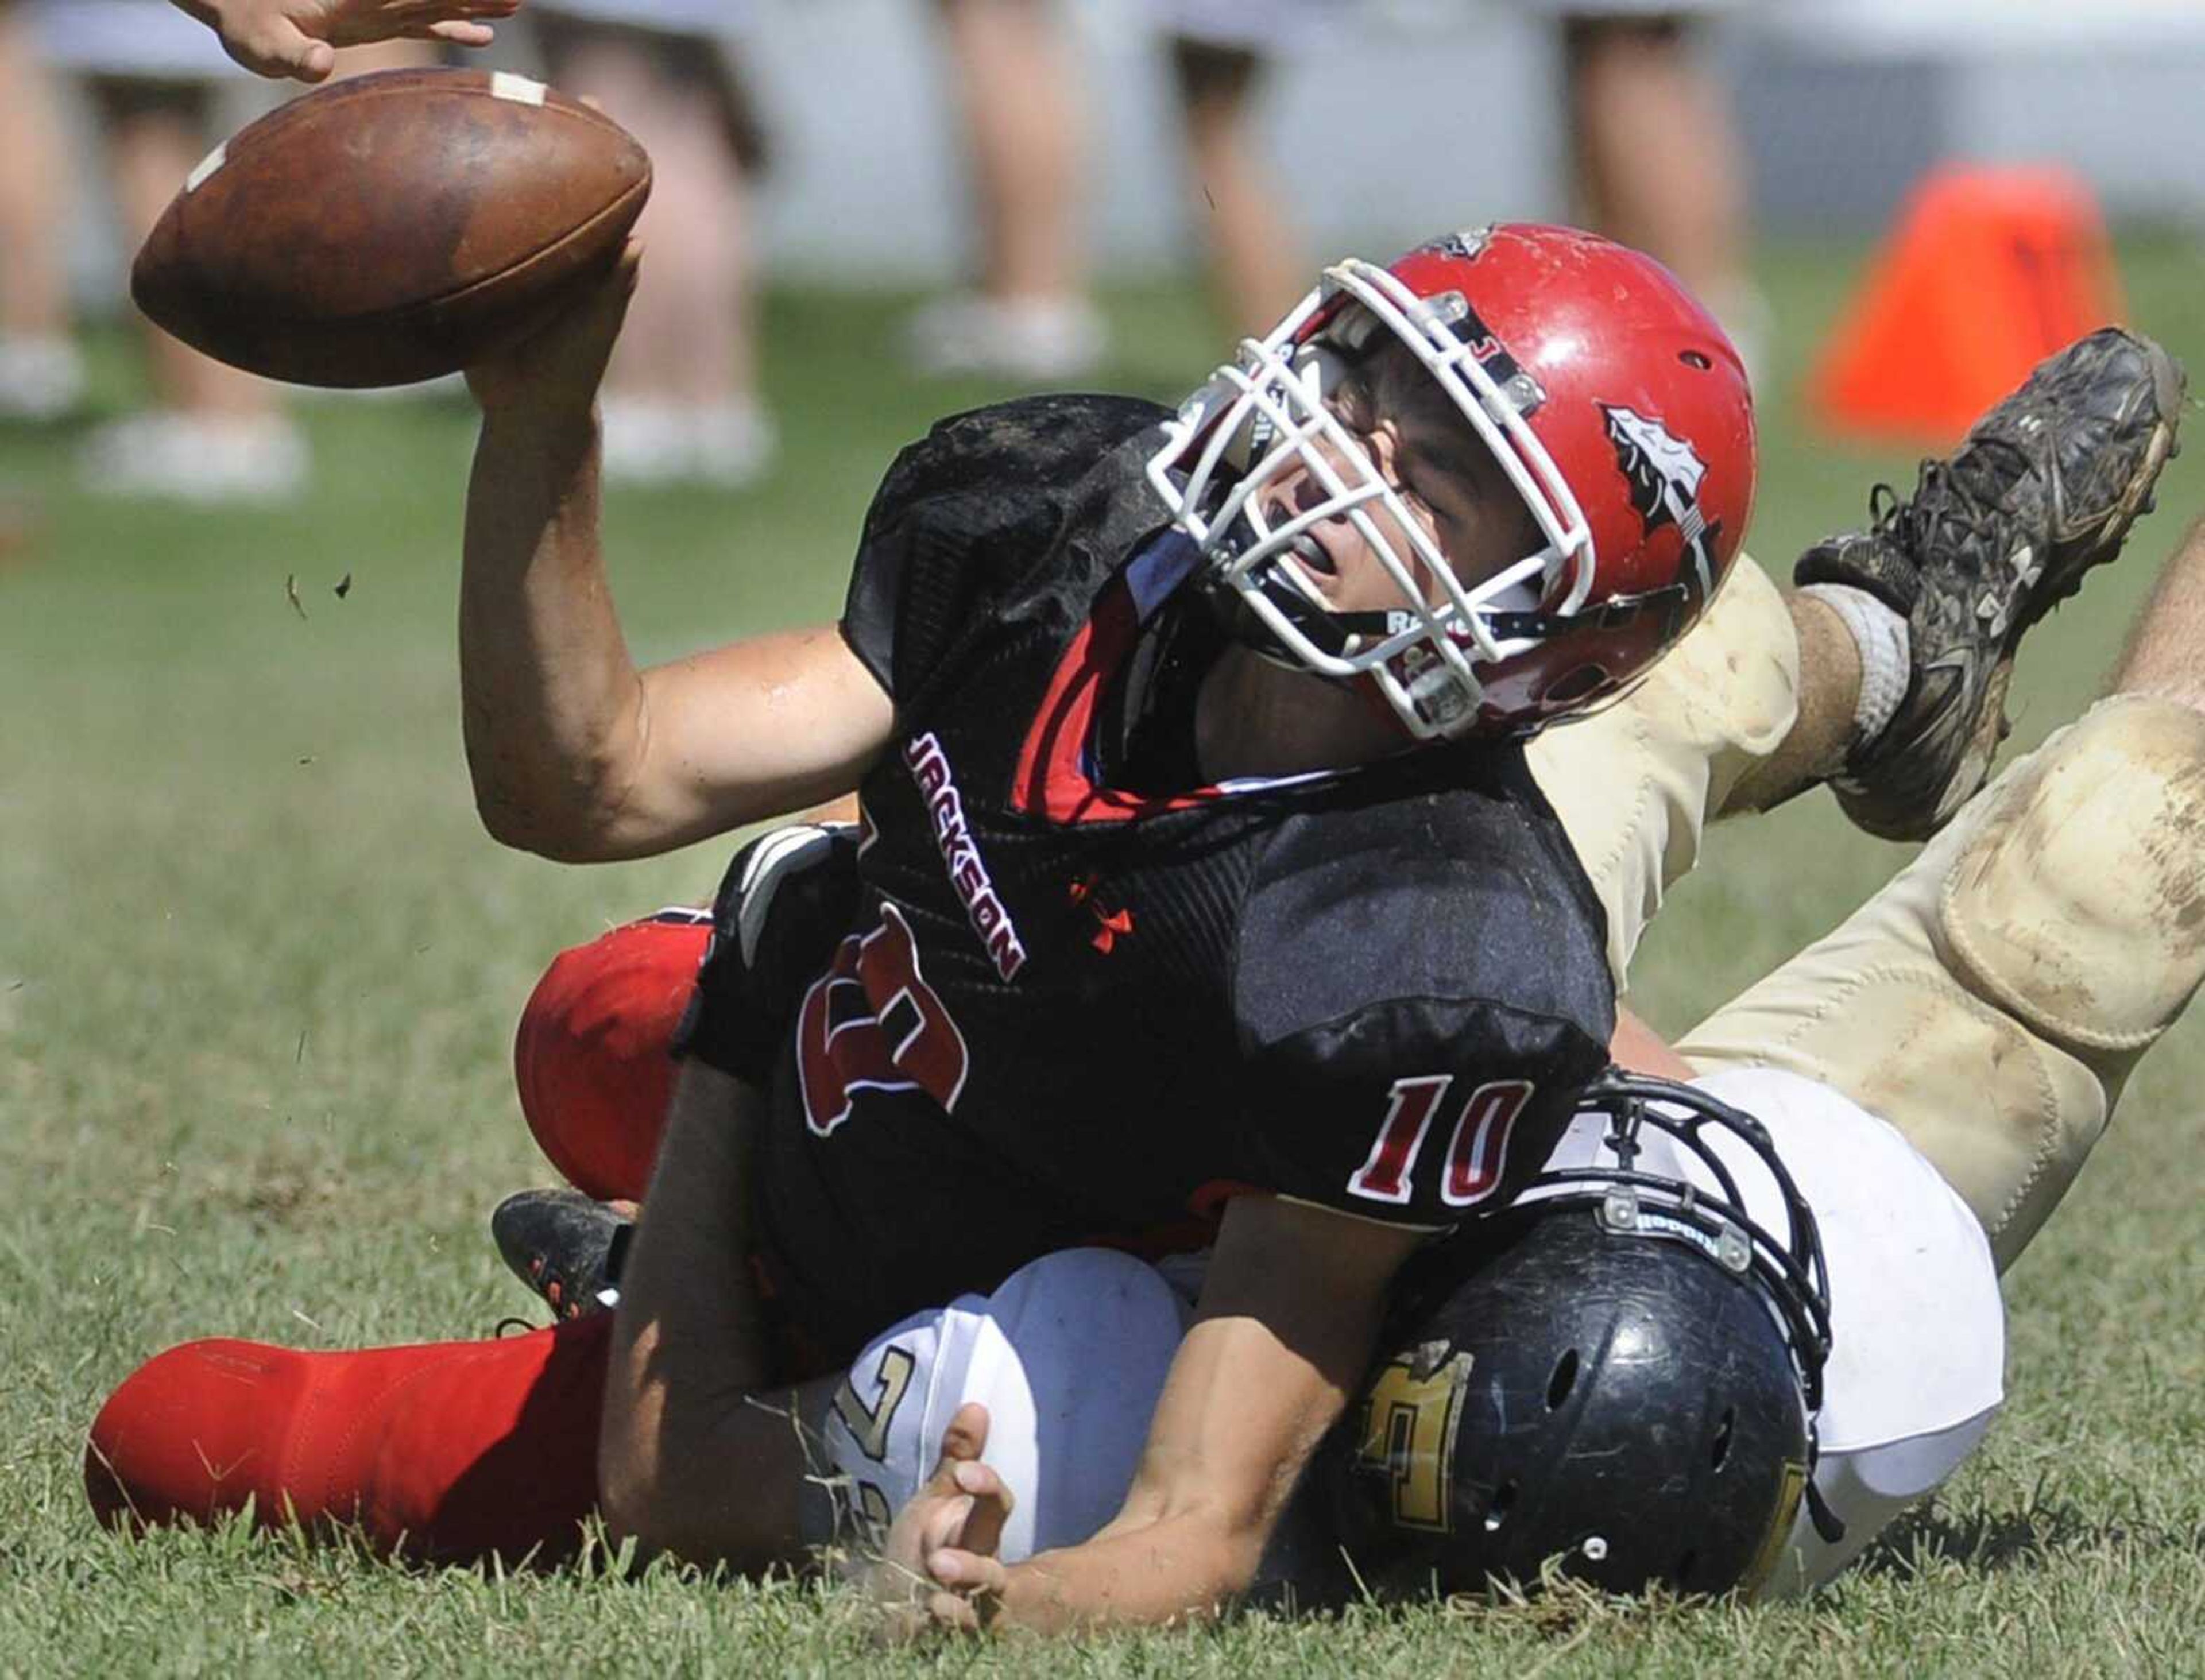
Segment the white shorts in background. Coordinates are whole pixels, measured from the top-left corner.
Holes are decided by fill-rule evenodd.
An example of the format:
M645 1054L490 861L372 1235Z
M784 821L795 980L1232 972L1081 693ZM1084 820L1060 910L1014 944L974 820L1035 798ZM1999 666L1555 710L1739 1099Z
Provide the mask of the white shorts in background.
M1692 18L1738 10L1742 0L1504 0L1510 7L1567 18L1592 18L1640 16Z

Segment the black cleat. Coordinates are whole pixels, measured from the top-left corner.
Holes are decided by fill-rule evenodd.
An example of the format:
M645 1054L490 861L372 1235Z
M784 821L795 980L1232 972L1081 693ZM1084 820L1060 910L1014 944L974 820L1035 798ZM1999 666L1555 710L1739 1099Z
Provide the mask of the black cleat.
M2041 362L2021 388L1984 414L1949 460L1924 461L1912 499L1902 502L1887 484L1871 493L1871 528L1826 539L1799 559L1796 583L1848 585L1872 594L1909 620L1913 671L1898 711L1875 739L1857 749L1833 787L1857 825L1887 840L1922 840L1935 833L1986 781L1997 748L2011 728L2003 710L2014 651L2024 632L2079 587L2086 572L2116 558L2133 520L2152 509L2154 483L2173 453L2185 380L2179 363L2149 338L2105 328Z
M558 1320L570 1320L612 1307L618 1302L618 1281L634 1221L613 1207L572 1190L532 1190L509 1196L491 1213L491 1232L498 1251L510 1269L546 1303Z

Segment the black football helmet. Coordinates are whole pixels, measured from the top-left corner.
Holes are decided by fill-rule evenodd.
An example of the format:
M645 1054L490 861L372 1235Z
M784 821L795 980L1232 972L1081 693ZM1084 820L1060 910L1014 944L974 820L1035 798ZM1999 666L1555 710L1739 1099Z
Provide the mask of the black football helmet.
M1602 1165L1542 1173L1507 1211L1475 1221L1411 1264L1363 1392L1325 1447L1321 1467L1340 1541L1363 1584L1384 1596L1477 1591L1501 1579L1535 1585L1547 1561L1606 1590L1714 1594L1757 1584L1776 1561L1811 1481L1814 1419L1830 1344L1828 1288L1816 1221L1759 1123L1694 1087L1612 1072L1588 1092L1581 1107L1608 1117ZM1789 1229L1780 1237L1750 1219L1731 1167L1703 1135L1713 1127L1741 1139L1775 1182ZM1704 1167L1714 1190L1637 1168L1645 1130L1665 1132Z

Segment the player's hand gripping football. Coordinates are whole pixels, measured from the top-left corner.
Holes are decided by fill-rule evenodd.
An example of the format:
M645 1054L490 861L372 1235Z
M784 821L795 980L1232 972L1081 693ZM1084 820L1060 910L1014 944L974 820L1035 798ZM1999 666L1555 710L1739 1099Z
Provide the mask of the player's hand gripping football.
M989 1420L985 1407L969 1402L959 1409L944 1434L941 1457L929 1483L898 1515L889 1531L884 1558L872 1576L876 1594L890 1607L892 1635L908 1638L937 1626L977 1633L992 1622L1004 1581L1004 1566L996 1554L1014 1499L997 1472L978 1460L985 1447Z
M599 278L576 287L543 324L522 335L510 346L468 366L467 382L486 418L502 417L556 424L587 414L596 399L638 279L643 249L639 241L631 239L614 267Z
M468 46L484 46L494 38L487 20L510 16L522 0L176 0L181 7L217 29L229 56L256 74L318 84L330 74L338 48L403 38L437 39Z

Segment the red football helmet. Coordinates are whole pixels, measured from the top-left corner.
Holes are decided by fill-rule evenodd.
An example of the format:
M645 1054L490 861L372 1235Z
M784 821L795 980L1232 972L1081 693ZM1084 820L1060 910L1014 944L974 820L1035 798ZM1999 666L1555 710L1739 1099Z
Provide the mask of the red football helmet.
M677 1070L669 1048L690 998L712 928L707 912L671 908L561 953L541 977L525 1006L514 1042L516 1083L523 1115L545 1156L569 1183L596 1199L641 1199L653 1168Z
M1205 560L1207 582L1238 599L1239 631L1270 657L1374 689L1417 739L1527 732L1621 692L1696 620L1737 554L1753 506L1756 454L1750 393L1741 360L1725 334L1667 270L1646 256L1575 229L1509 223L1445 236L1382 268L1352 258L1328 269L1321 285L1263 341L1251 341L1178 412L1149 476ZM1327 401L1344 368L1388 339L1408 349L1447 395L1530 511L1542 546L1482 579L1464 585ZM1350 614L1329 608L1298 557L1297 543L1322 519L1349 519L1400 587L1400 609ZM1290 518L1263 490L1282 475L1305 472L1324 490L1322 498L1298 497ZM1386 507L1417 551L1402 555L1365 509Z

